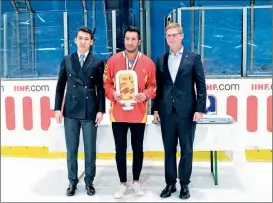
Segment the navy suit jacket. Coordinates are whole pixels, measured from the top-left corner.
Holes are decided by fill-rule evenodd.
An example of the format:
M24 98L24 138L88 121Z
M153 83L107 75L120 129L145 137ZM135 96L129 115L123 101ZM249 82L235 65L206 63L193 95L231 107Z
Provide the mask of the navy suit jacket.
M61 63L58 80L56 88L55 101L55 106L54 111L61 110L62 104L66 85L67 85L63 115L65 117L75 119L91 120L95 120L97 112L105 113L105 92L103 86L103 82L104 64L103 60L99 59L90 52L89 52L82 68L81 68L77 52L76 52L71 55L72 56L68 55L64 57Z
M182 57L177 74L175 81L173 82L169 71L168 64L169 51L164 54L157 59L156 66L156 75L157 87L156 96L153 103L152 111L158 111L160 116L169 116L174 104L180 118L193 118L194 112L200 112L205 113L206 109L206 100L207 94L206 89L206 85L203 67L200 55L197 54L189 50L184 49Z

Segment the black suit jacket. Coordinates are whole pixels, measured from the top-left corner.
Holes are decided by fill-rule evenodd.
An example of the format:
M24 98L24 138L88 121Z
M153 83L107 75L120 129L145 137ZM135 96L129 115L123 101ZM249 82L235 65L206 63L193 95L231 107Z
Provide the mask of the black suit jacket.
M105 92L103 86L103 82L104 64L103 60L99 59L90 52L89 52L82 68L81 68L77 52L76 52L71 55L72 56L68 55L64 57L61 63L58 80L56 88L55 102L55 106L54 111L61 110L62 103L64 95L65 87L67 85L64 108L63 112L63 116L68 118L79 119L94 120L96 116L97 112L105 113Z
M205 113L206 105L206 98L207 96L205 79L203 67L200 55L197 54L189 50L184 49L180 64L175 81L173 83L168 66L168 62L169 52L167 52L163 55L158 58L156 64L156 71L157 89L156 96L153 103L152 111L158 111L161 116L169 116L174 105L180 118L193 118L194 112L200 112Z

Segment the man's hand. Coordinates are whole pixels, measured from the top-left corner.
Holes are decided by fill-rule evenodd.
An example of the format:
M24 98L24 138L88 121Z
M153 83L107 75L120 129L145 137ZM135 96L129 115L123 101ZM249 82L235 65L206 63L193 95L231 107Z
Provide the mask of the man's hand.
M196 122L203 118L203 113L199 112L195 112L193 117L193 121L197 121Z
M114 92L113 96L115 100L119 102L122 98L121 95L116 92Z
M62 120L63 116L61 111L55 111L55 118L57 123L61 124L62 122Z
M103 113L99 112L96 114L96 117L95 124L96 122L95 126L98 126L101 122L103 118Z
M155 111L154 114L154 121L156 124L160 124L160 119L159 115L157 111Z
M146 94L142 93L138 93L136 96L135 101L138 102L142 102L146 100L147 98Z

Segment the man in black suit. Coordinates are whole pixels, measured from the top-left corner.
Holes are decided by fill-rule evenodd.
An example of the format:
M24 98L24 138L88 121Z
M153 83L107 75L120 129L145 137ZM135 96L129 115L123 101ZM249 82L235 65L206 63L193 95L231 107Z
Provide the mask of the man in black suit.
M75 42L77 46L77 52L64 57L61 63L58 80L56 88L55 103L55 118L58 123L62 123L62 117L64 117L65 136L67 152L67 162L69 185L66 192L68 196L74 195L77 188L78 181L78 163L77 161L79 142L80 129L82 128L84 145L85 167L85 176L84 180L86 184L87 195L95 195L95 188L92 186L96 171L96 148L97 126L102 120L105 109L105 93L103 85L104 62L92 54L89 50L90 47L93 43L93 34L89 28L84 27L79 29L75 38ZM64 104L63 116L61 111L65 88L67 86Z
M180 179L181 189L179 197L182 199L186 199L190 197L188 186L192 170L193 148L193 144L196 127L196 122L200 120L205 112L206 108L206 85L203 67L200 55L185 49L182 44L183 34L181 25L175 23L171 23L165 28L167 42L171 50L158 58L156 64L156 72L157 88L156 97L153 104L154 117L156 123L161 124L161 129L165 154L165 181L167 185L160 195L163 198L169 197L172 193L176 191L177 167L176 162L176 152L178 140L179 140L181 156L178 168L178 178Z

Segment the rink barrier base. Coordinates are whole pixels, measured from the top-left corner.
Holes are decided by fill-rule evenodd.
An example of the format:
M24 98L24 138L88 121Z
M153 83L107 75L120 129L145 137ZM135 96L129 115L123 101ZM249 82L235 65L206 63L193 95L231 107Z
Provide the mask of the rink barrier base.
M1 157L15 157L38 158L66 158L66 152L53 152L51 154L47 147L43 147L37 146L38 147L30 146L32 147L24 146L1 146ZM250 149L245 151L247 161L272 161L272 149L264 149L258 150ZM145 151L144 154L144 159L155 160L163 160L164 156L163 151ZM210 151L194 151L194 158L193 156L194 161L210 161ZM97 153L97 159L106 160L111 160L115 158L115 153ZM224 151L218 151L218 161L232 161L232 157L231 157ZM80 152L78 156L80 160L84 158L83 152ZM132 159L132 152L127 154L128 159ZM177 152L177 157L179 157L181 153Z

